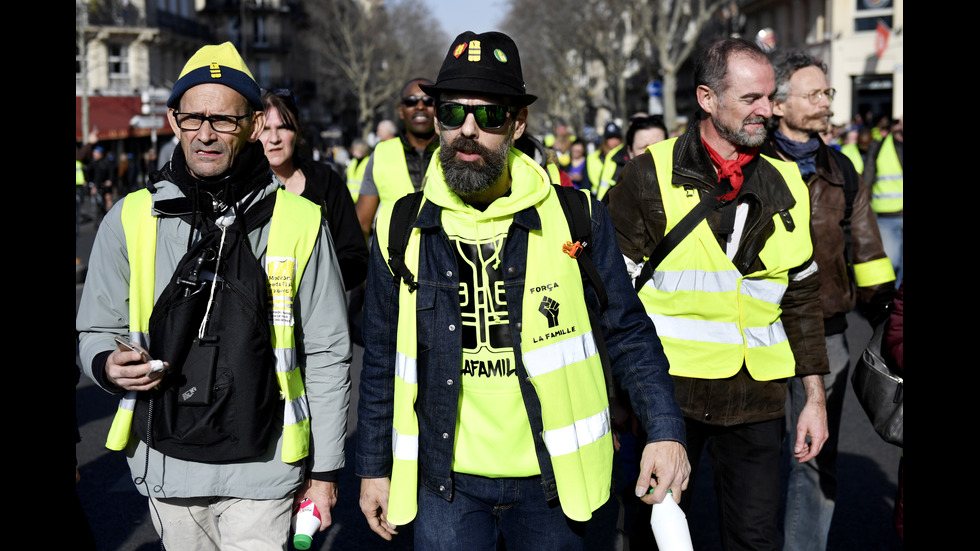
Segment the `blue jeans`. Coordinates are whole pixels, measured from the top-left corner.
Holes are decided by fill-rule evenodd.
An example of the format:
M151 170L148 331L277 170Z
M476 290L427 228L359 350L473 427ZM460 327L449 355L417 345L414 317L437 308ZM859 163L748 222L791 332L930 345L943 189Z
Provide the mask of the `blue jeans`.
M454 493L450 502L424 487L420 486L418 514L415 521L415 548L421 550L496 551L499 540L504 542L508 551L533 550L584 550L585 523L572 521L565 516L557 500L546 501L540 477L516 478L488 478L454 473Z
M896 275L895 285L897 289L904 276L903 242L904 232L903 228L904 224L904 216L898 216L892 217L886 216L877 216L877 221L881 236L884 251L890 260Z
M831 371L824 378L829 437L818 456L802 464L791 456L784 522L784 551L825 550L834 510L838 484L836 464L842 411L846 391L850 357L845 333L826 336L826 347ZM786 405L787 419L786 428L790 451L794 448L796 439L796 426L806 399L804 387L800 378L794 377L789 380Z

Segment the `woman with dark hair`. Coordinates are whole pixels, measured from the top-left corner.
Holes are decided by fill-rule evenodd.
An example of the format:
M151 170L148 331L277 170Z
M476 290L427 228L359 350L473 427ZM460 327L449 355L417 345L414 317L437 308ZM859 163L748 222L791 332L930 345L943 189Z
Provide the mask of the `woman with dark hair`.
M307 149L300 137L297 106L289 90L266 91L262 98L265 110L266 124L260 136L270 167L288 191L306 198L320 206L323 217L332 236L335 250L346 289L350 290L362 283L366 277L368 253L366 243L357 220L350 194L343 179L329 167L312 159L299 151Z

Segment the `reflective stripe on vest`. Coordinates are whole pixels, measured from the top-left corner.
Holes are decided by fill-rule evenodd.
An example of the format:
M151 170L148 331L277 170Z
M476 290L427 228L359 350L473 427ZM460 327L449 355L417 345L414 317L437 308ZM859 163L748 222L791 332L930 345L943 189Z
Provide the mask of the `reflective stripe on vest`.
M522 360L541 403L543 439L550 456L562 509L565 515L574 520L584 521L609 498L613 451L609 408L601 362L590 327L580 271L576 260L562 252L562 245L571 240L568 225L556 194L553 190L536 208L542 222L542 231L528 232L527 274L547 274L548 281L556 284L544 292L531 280L525 281L521 336ZM398 526L415 518L417 508L419 427L414 405L418 395L416 316L399 315L397 331L392 444L393 460L387 520ZM413 228L405 253L405 263L413 273L418 274L420 230ZM416 296L401 282L399 290L399 313L414 313ZM388 220L378 219L379 242L387 242ZM540 308L545 299L561 314L550 318L543 314ZM522 153L519 160L536 166L537 176L546 181L545 173Z
M364 175L366 171L367 164L367 158L360 159L352 158L346 172L346 180L347 186L352 196L352 200L356 202L359 195Z
M606 156L603 165L596 191L596 198L601 200L604 196L615 183L614 177L617 165L613 158L623 147L622 144L612 149Z
M295 351L293 300L320 230L320 208L281 189L277 193L270 225L266 257L266 272L269 279L271 336L276 362L276 377L284 402L282 461L290 463L306 457L309 451L309 406ZM130 263L130 311L131 339L148 347L148 325L155 295L156 219L152 214L152 198L146 189L129 194L125 199L121 215ZM129 438L137 393L129 392L121 401L112 425L106 445L110 450L124 450Z
M886 213L899 212L903 210L903 170L895 148L893 137L890 133L883 141L876 160L876 179L873 185L871 205L873 211L877 213Z
M380 203L378 209L378 219L387 218L395 202L402 197L416 191L408 170L404 147L400 139L396 138L379 143L376 147L373 154L372 171L373 180L378 193Z
M782 297L788 285L788 272L810 258L812 250L809 228L809 195L795 165L763 156L760 161L772 164L782 176L797 202L789 211L795 225L794 231L788 232L778 214L773 216L774 230L760 254L764 270L743 276L728 258L705 220L700 223L663 261L638 294L646 310L654 322L669 360L671 375L706 379L723 378L735 375L744 363L755 380L769 380L792 376L795 372L795 361L780 319ZM667 232L701 201L698 193L689 195L685 187L672 185L672 167L674 138L648 147L654 158L666 215Z

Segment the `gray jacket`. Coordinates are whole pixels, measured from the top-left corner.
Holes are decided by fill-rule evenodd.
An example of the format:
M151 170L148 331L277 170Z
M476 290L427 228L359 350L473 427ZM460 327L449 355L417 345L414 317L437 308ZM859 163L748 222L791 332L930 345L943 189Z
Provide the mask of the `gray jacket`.
M296 335L299 364L304 367L304 378L311 411L311 453L305 462L286 464L281 461L281 418L264 456L223 464L207 464L175 459L150 449L149 463L145 463L146 446L132 434L126 452L133 477L145 477L145 484L137 485L140 493L158 498L216 496L256 499L274 499L286 497L298 487L308 472L332 471L343 467L350 385L349 370L351 355L344 289L329 233L323 228L301 281L295 306L297 317ZM107 391L121 395L122 390L104 382L104 364L92 365L100 354L117 348L112 338L129 333L128 305L130 270L121 217L122 199L106 215L97 235L90 258L89 269L76 321L76 328L79 333L79 353L85 373ZM163 292L186 249L190 225L178 218L159 218L156 255L155 300ZM253 253L264 263L269 228L268 224L248 234ZM163 181L154 184L153 202L181 197L182 193L174 183ZM273 176L267 186L258 193L252 204L275 192L281 183Z

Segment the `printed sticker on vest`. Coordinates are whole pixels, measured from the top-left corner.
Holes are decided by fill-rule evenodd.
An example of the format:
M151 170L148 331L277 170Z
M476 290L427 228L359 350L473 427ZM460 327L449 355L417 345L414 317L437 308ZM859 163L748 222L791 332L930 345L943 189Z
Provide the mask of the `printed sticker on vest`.
M267 257L267 273L269 284L269 295L271 303L270 316L271 325L292 326L294 322L292 305L293 289L293 282L295 277L296 263L295 258L287 257Z

